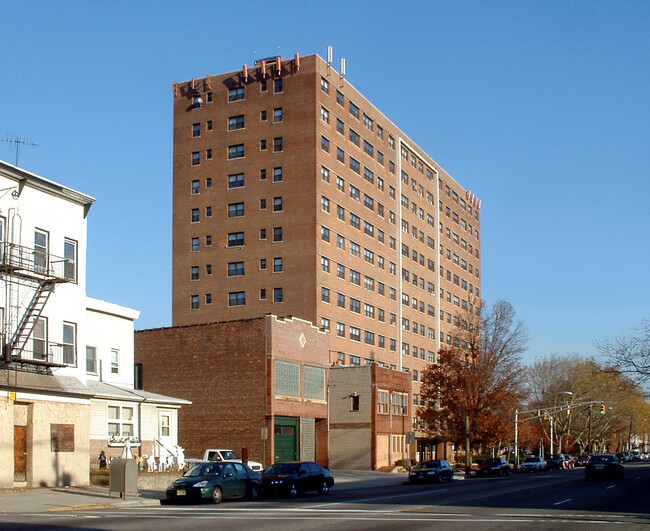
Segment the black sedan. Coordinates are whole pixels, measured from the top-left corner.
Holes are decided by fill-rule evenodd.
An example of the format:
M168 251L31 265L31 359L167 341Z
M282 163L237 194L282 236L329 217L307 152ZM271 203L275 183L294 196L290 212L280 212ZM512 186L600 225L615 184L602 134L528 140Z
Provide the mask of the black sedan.
M585 479L587 480L599 478L606 478L623 479L624 475L624 466L621 464L616 456L611 454L602 454L600 455L593 455L585 466Z
M235 499L247 497L252 500L256 500L261 491L262 483L260 475L242 463L234 462L216 462L197 465L189 470L166 489L166 502L179 501L194 501L209 500L217 504L226 499Z
M334 484L334 479L332 473L327 469L314 462L291 462L287 463L276 463L263 472L262 477L263 489L263 493L270 496L279 495L294 497L301 493L315 491L323 495L327 494Z
M510 466L507 461L503 458L489 458L484 461L478 468L476 472L476 476L487 476L491 475L502 476L506 476L510 474Z
M591 456L588 454L583 454L578 457L576 461L575 466L578 466L582 467L586 465L586 464L589 460Z
M445 459L437 459L422 462L409 470L409 482L413 483L422 482L432 482L439 483L446 479L446 480L453 481L453 470L450 464Z

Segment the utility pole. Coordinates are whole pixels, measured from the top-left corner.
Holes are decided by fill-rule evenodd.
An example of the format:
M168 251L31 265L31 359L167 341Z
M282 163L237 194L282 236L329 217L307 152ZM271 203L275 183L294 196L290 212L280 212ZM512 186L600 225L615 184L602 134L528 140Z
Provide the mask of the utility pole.
M592 421L592 404L589 404L589 408L588 427L588 453L591 455L593 452L591 437Z

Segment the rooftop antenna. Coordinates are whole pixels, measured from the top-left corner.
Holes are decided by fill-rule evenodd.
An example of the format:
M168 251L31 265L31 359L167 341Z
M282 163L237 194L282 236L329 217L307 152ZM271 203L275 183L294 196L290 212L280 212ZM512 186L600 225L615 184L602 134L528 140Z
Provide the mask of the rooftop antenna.
M333 60L333 48L330 44L330 46L328 46L327 63L327 74L329 77L330 72L331 64Z
M340 81L340 87L343 87L343 80L346 73L346 60L345 58L341 58L341 62Z
M15 144L16 155L15 156L15 166L18 167L21 145L34 146L38 146L39 144L31 142L26 141L18 137L13 138L1 139L0 140L3 142L11 143Z

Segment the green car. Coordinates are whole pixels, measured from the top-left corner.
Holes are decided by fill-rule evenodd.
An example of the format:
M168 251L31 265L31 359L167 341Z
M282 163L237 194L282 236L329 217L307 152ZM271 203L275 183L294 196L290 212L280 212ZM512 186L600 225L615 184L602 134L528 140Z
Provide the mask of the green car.
M166 502L211 500L215 505L226 499L234 499L247 498L256 501L261 491L261 478L260 473L254 471L244 464L236 462L215 462L213 463L202 463L189 470L166 489Z

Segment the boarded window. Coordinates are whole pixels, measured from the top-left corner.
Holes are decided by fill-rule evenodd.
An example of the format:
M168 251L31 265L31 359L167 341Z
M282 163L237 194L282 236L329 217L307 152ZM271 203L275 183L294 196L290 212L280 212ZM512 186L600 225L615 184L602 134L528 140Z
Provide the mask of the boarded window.
M75 449L74 444L74 424L51 424L51 452L74 452Z
M275 395L277 396L300 397L300 368L299 364L280 361L276 360L275 365Z

